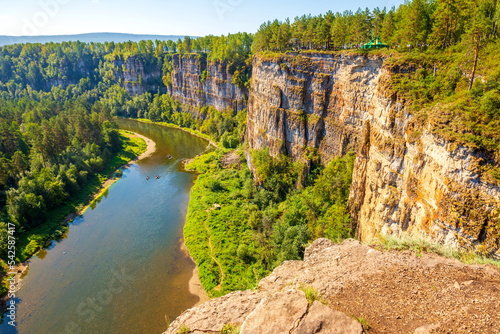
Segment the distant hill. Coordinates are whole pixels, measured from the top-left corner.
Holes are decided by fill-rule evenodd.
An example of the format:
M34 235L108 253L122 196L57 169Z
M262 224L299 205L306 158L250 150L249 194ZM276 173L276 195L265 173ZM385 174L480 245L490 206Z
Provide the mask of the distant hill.
M85 43L94 42L119 42L147 40L172 40L176 41L180 38L184 38L184 36L174 35L143 35L119 33L88 33L86 34L62 35L32 36L6 36L0 35L0 46L19 43L44 43L53 42L76 41L87 42Z

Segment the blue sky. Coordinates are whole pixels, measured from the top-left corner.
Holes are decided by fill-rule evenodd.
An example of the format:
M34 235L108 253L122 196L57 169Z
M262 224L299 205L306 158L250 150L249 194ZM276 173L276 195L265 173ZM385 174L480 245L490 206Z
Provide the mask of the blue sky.
M262 23L268 20L291 18L309 13L316 15L331 10L335 12L367 7L371 9L396 6L404 1L402 0L323 1L317 0L296 1L272 0L135 0L0 0L0 35L52 35L97 32L119 32L123 33L201 36L211 34L218 35L242 31L255 32Z

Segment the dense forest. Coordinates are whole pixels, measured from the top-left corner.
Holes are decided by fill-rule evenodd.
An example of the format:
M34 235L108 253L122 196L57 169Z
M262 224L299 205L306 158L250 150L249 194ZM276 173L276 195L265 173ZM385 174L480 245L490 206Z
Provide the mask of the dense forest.
M82 189L92 183L97 173L104 171L108 163L121 148L121 143L116 125L109 114L92 112L82 103L70 103L62 104L46 100L40 102L25 98L18 100L0 100L0 207L0 255L2 259L15 260L6 253L9 234L9 223L15 224L18 249L17 260L24 259L44 246L51 233L58 228L52 228L44 233L31 233L38 228L44 227L54 216L54 211L65 206L80 195ZM57 227L63 220L59 218L53 226Z
M84 183L89 174L102 171L104 165L120 147L117 129L108 113L91 112L84 105L76 103L59 104L47 101L39 102L26 99L14 101L3 101L0 105L0 126L1 132L0 159L0 201L7 204L7 211L3 213L23 231L43 224L47 211L58 207L71 195L75 194ZM0 234L5 235L5 229Z
M386 58L387 66L409 69L394 75L392 88L414 113L416 127L431 123L435 132L460 144L484 150L493 160L483 167L493 182L500 182L499 156L500 140L500 67L498 63L500 4L497 0L411 0L395 8L351 11L313 16L307 15L284 21L270 21L263 24L255 35L244 33L169 41L148 41L120 43L60 43L7 45L0 49L0 256L6 257L7 223L14 223L23 234L44 224L48 215L72 196L76 196L89 178L103 170L110 159L122 147L113 116L144 118L154 121L170 123L199 131L217 141L221 148L195 160L189 167L202 174L193 189L186 229L186 243L199 266L204 287L213 295L251 286L282 260L301 258L306 243L320 236L338 240L352 235L347 203L354 154L335 159L327 166L320 166L311 151L309 167L293 162L285 156L271 158L266 151L251 152L256 170L256 181L247 168L241 151L246 118L245 111L219 110L207 105L195 113L189 112L165 90L148 88L144 94L132 95L125 89L124 62L133 57L140 60L146 71L160 71L161 82L137 82L146 87L168 87L171 81L172 55L195 53L210 62L227 62L236 85L250 87L251 56L256 53L272 57L284 52L348 52L367 53L357 48L377 36L390 45L390 49L374 51ZM44 237L35 235L24 245L26 255L43 246ZM224 162L231 149L237 149L239 162L229 167ZM217 263L209 252L206 241L210 238L218 246ZM207 213L203 208L216 204L222 206Z
M252 48L254 52L267 50L276 51L281 51L305 49L324 50L329 49L346 49L358 47L375 37L379 37L393 48L405 51L416 48L422 50L427 48L436 49L445 49L461 43L469 43L480 46L490 40L499 36L499 6L496 0L415 0L408 1L396 8L359 9L355 12L347 11L340 13L334 13L330 11L323 15L316 16L306 15L295 18L293 22L288 19L282 22L277 20L264 23L256 34Z

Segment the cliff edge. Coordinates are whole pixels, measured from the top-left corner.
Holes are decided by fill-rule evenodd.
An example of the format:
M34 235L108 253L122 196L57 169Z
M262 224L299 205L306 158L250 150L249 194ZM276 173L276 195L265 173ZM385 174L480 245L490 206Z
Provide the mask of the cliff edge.
M164 334L185 333L230 333L234 329L240 329L239 334L254 333L362 333L366 330L370 333L500 333L496 324L500 323L500 269L483 265L468 265L432 254L415 254L409 251L397 252L384 252L351 239L345 241L341 244L336 244L326 239L318 239L305 251L304 261L286 261L260 282L257 289L233 292L186 311L175 320Z
M484 152L461 146L438 136L429 122L416 127L415 118L405 100L399 97L392 87L392 77L409 70L389 64L385 56L377 55L311 53L307 54L290 52L277 56L257 55L254 59L251 90L248 105L247 130L245 140L250 150L268 148L271 155L285 154L297 161L308 161L312 153L318 156L323 164L354 149L357 153L350 196L351 214L358 238L367 243L377 239L380 234L423 234L437 242L455 247L474 247L500 258L500 228L499 224L500 188L481 173L487 161L492 160Z

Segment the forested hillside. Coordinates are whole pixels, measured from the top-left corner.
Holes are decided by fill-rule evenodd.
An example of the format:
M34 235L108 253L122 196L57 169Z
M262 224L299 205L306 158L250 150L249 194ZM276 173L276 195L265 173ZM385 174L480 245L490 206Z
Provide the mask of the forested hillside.
M237 87L251 88L252 56L257 55L262 59L276 61L276 67L286 71L287 65L279 58L285 54L298 63L302 54L352 54L380 56L393 75L387 86L394 98L412 113L412 138L417 138L425 127L448 141L481 151L485 158L480 168L491 183L500 183L500 131L500 64L498 60L500 5L497 0L412 0L396 8L337 13L331 12L317 16L306 15L290 20L265 22L255 35L244 33L169 41L148 41L120 43L61 43L8 45L0 48L0 215L0 243L6 244L6 223L12 222L23 232L41 224L49 212L77 193L88 177L100 171L109 159L121 147L112 116L139 118L170 123L199 131L217 141L226 149L242 148L246 122L246 110L218 110L210 105L184 106L169 93L174 75L183 76L174 69L174 58L194 68L189 79L201 83L209 79L206 63L228 70L212 80L216 83L228 80ZM186 242L199 266L205 288L214 295L251 286L282 260L301 258L306 243L318 237L341 239L352 235L353 230L347 206L354 154L336 158L326 166L321 165L317 150L308 149L300 164L283 155L271 158L267 149L247 152L254 162L253 174L247 169L241 149L234 165L225 160L229 151L221 150L198 159L190 166L202 174L193 190L186 232ZM357 49L363 44L378 36L390 48L371 51ZM207 247L207 239L217 243L219 248L215 253ZM215 209L207 215L207 204ZM309 116L297 113L298 120Z

